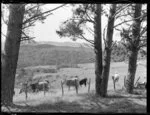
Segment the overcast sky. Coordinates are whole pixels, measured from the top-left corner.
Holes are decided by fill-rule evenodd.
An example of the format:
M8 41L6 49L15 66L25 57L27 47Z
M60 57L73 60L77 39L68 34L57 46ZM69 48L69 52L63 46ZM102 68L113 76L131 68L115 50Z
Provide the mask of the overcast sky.
M35 39L33 40L38 41L52 41L59 42L70 41L68 42L73 41L68 38L63 38L59 39L61 38L56 34L56 30L58 30L61 23L62 22L66 20L72 16L71 6L67 6L69 7L65 7L55 10L54 12L53 10L53 15L48 16L46 20L45 20L43 24L39 22L37 22L35 27L33 27L32 34L33 36L34 34ZM47 10L52 9L62 4L47 4L44 8L44 10ZM102 29L107 23L107 18L103 16L102 17ZM3 33L6 33L6 27L2 26L2 29ZM113 38L118 39L119 34L115 32L115 37ZM94 38L88 34L86 35L90 38ZM81 40L77 40L77 42L84 42ZM3 38L2 41L4 41L4 37L1 38Z

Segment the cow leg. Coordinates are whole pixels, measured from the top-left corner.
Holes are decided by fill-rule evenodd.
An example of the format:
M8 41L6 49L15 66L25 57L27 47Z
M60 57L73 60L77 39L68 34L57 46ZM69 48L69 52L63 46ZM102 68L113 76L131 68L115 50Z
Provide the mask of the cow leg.
M23 92L23 88L22 90L21 88L19 94Z
M75 84L76 94L78 94L78 86L76 85Z
M46 85L44 83L43 86L44 95L45 97L46 89Z

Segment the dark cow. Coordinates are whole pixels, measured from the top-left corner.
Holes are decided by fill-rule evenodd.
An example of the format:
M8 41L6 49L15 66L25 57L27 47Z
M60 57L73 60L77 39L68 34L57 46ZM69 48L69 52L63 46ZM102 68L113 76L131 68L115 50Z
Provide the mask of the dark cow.
M47 85L49 85L49 81L48 80L44 80L46 81L39 82L37 86L37 90L39 91L43 91L45 88L45 91L48 91L49 90L49 86Z
M33 92L37 92L39 90L37 90L39 83L38 85L38 81L37 83L30 84L30 86Z
M22 88L20 90L19 94L23 92L25 92L25 90L30 91L31 90L33 92L43 91L45 89L47 92L49 88L48 86L49 82L50 81L46 80L45 81L33 83L29 84L25 83L22 84Z
M85 79L81 79L79 82L79 84L80 86L85 85L85 88L87 83L87 78L83 78Z

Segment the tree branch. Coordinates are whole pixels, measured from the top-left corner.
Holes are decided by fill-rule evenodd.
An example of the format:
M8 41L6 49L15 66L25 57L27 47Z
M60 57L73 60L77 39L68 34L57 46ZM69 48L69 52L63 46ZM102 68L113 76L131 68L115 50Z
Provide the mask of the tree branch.
M144 28L143 29L140 34L141 37L147 30L147 26Z
M31 19L36 18L40 16L51 12L55 10L59 9L59 8L64 6L68 4L64 4L62 5L61 5L51 10L46 11L37 15L35 15L28 19L23 22L23 24L28 23Z
M121 32L123 30L121 30L117 28L113 28L116 30Z
M84 45L85 45L92 49L93 51L94 49L94 45L92 44L88 44L84 43Z
M115 45L117 42L118 41L114 41L112 44L111 48L109 49L112 49Z
M5 33L4 35L2 31L1 33L6 39L6 37Z
M22 34L26 37L22 37L20 41L30 40L36 38L34 37L29 37L29 36L25 34L26 33L22 31Z
M8 20L7 22L4 18L4 16L2 12L2 16L1 16L4 23L4 24L8 25Z
M126 8L132 5L130 4L125 5L127 6L122 7L119 9L118 9L114 15L116 15Z
M35 25L33 24L37 21L35 20L33 20L27 23L28 25L21 28L23 29L33 26ZM32 23L32 21L33 21L33 22Z
M133 21L133 19L129 20L127 20L120 23L116 25L114 25L114 29L115 28L120 25L127 22Z
M132 20L126 20L114 26L115 27L116 27L122 24L127 22L134 21L136 19L138 19L142 17L143 16L139 16L139 17L131 19Z
M37 5L32 7L28 9L25 10L28 11L35 9L33 8L36 8L44 5L46 4L38 4L37 2Z
M103 35L103 40L106 48L107 44L107 43L105 39L105 35L106 27L107 27L106 25L104 29L103 32L104 30Z
M84 37L84 36L80 34L81 37L78 37L85 40L90 43L94 45L94 41L93 40L89 40Z
M138 50L142 48L147 46L147 43L144 43L138 46Z
M94 32L90 27L86 27L86 28L94 37Z
M91 19L87 12L86 11L86 15L89 19L89 22L93 22L91 23L95 24L95 21ZM88 19L87 18L87 20L88 20Z

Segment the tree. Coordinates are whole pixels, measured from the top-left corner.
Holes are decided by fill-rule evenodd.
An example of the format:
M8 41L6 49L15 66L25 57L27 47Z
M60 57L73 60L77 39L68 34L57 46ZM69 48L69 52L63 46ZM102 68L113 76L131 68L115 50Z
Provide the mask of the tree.
M65 4L48 11L44 12L40 12L39 7L39 5L35 5L35 6L31 4L32 7L26 7L29 5L25 4L9 4L11 5L7 5L7 6L9 10L9 14L8 21L3 19L3 21L6 25L7 23L7 33L5 37L6 37L4 52L3 52L1 60L2 62L2 80L1 84L2 88L2 103L5 104L12 104L13 102L13 95L14 89L15 77L17 65L19 50L20 46L20 42L23 40L30 40L31 38L31 37L27 35L25 29L27 29L32 26L34 26L34 23L38 20L44 20L47 16L51 14L50 12L51 12L65 5ZM3 18L3 17L4 16L0 17Z
M64 4L49 10L45 11L43 11L42 7L46 4L25 4L25 10L23 23L22 30L22 35L20 40L22 41L26 41L31 42L29 41L34 39L34 37L30 35L30 31L34 28L31 28L35 26L35 22L40 21L42 23L44 23L44 20L50 15L52 15L52 12L68 4ZM8 25L8 21L7 16L5 16L7 12L9 5L6 5L2 4L3 9L2 10L2 14L1 19L2 19L4 24ZM5 37L7 36L3 33L1 34Z
M17 65L18 55L20 44L21 35L22 31L22 27L23 19L25 11L25 5L23 4L10 4L9 9L10 15L9 13L9 18L7 32L4 55L2 66L2 78L1 85L2 89L1 91L2 97L1 97L3 105L4 104L11 104L13 101L13 95L14 87L15 77Z
M100 90L101 88L102 76L101 76L103 68L102 55L102 46L101 31L101 6L100 4L96 4L95 14L94 21L95 21L94 28L94 45L95 55L96 53L95 58L95 77L96 75L95 84L96 94L99 95L101 95Z
M140 4L134 4L133 7L133 15L131 15L133 19L133 22L128 29L127 31L127 29L123 29L122 33L121 34L122 37L125 41L124 46L125 44L125 46L128 50L129 58L128 73L125 85L126 87L127 92L129 93L133 93L134 83L135 76L137 64L138 51L144 46L146 46L146 37L144 37L142 36L146 33L147 29L147 26L143 27L141 27L141 22L146 20L146 13L144 12L142 16L142 5Z
M95 62L95 70L96 80L95 78L96 84L95 86L96 90L96 94L99 94L100 89L100 85L102 78L101 79L102 67L102 49L101 32L101 5L99 4L84 4L82 5L78 5L80 6L76 9L75 9L73 13L74 13L73 18L64 22L61 26L59 31L56 31L57 34L61 37L71 37L71 39L76 40L77 38L86 40L88 42L94 47L96 61ZM92 23L94 26L94 31L91 32L95 32L94 33L94 40L88 40L84 35L83 27L84 28L86 27L86 23ZM91 30L89 27L88 30L92 31Z
M103 37L105 44L105 49L104 64L103 66L102 59L102 54L101 35L101 14L105 14L108 18L108 15L104 9L100 7L102 6L101 5L95 4L93 5L89 4L85 4L83 5L79 5L79 8L76 9L74 14L76 15L68 21L65 22L63 26L61 26L59 31L55 31L62 37L71 37L75 38L74 40L78 39L77 38L86 40L88 42L94 47L95 52L96 56L95 61L95 70L96 82L95 86L96 90L96 94L105 97L107 93L108 80L110 65L111 50L115 43L112 43L113 29L122 24L126 22L121 22L120 24L114 25L115 17L116 16L117 17L121 11L126 9L129 5L118 5L117 9L116 6L117 5L111 5L110 11L110 15L107 27L107 36L105 41L105 29L106 29L105 27L103 33ZM93 34L94 36L94 41L92 40L87 39L84 35L83 28L88 28L89 32ZM92 23L94 26L94 31L89 27L87 27L86 23ZM103 70L103 74L102 72Z
M110 66L111 57L112 43L113 33L114 27L113 29L114 24L115 16L114 16L116 12L116 4L112 4L110 7L110 12L108 20L107 34L106 36L105 47L104 58L103 62L104 60L102 75L102 83L100 85L100 95L104 97L107 95L107 89L109 76Z

